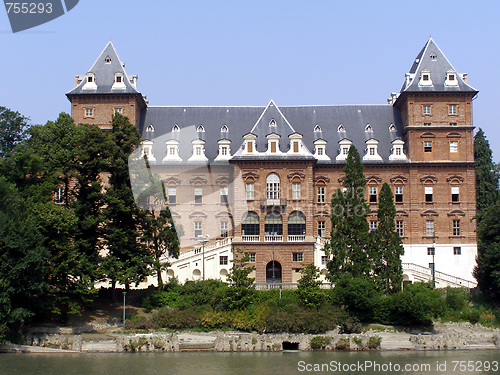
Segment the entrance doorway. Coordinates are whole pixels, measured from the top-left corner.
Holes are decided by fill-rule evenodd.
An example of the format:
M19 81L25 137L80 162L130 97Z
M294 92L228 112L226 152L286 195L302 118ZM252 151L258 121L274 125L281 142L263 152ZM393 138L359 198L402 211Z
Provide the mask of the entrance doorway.
M274 261L274 268L273 265L273 261L270 261L266 266L266 283L273 283L273 272L274 274L274 283L278 284L282 283L282 269L281 265L278 261Z

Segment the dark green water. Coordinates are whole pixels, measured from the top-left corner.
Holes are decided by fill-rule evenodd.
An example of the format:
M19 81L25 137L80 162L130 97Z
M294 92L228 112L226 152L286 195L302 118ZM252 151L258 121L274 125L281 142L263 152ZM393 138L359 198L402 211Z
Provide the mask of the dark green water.
M259 353L217 353L199 352L181 353L65 354L0 354L0 375L119 375L191 375L195 374L212 375L235 375L252 374L263 375L272 374L281 375L325 373L338 374L500 374L500 351L483 351L413 352L406 351L390 352L327 352ZM484 369L490 365L490 371ZM372 367L364 367L370 363Z

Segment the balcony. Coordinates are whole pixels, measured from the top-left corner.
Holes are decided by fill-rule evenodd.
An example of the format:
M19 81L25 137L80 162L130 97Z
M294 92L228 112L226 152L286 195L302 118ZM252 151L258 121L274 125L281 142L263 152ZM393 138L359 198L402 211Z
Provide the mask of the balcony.
M281 198L279 199L261 199L260 202L261 207L278 206L286 206L287 204L287 202L286 198Z
M242 237L242 241L245 242L259 242L260 240L260 236L258 235L243 235Z
M282 242L283 240L283 236L281 235L265 235L265 242Z
M288 235L288 242L304 242L305 240L305 235Z

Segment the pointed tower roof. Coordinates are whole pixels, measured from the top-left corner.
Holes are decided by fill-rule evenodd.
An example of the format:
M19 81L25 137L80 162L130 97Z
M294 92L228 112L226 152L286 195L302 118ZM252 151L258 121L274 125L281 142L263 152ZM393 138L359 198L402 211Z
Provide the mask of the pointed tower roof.
M67 96L82 94L140 94L133 83L131 82L125 71L124 65L119 58L115 49L111 41L109 42L99 56L90 69L86 76L80 76L77 81L77 86L66 94ZM118 75L122 77L118 85L115 78ZM89 76L92 76L92 82L89 82Z
M401 90L401 93L410 92L476 92L478 91L466 83L461 75L460 76L431 37L427 42L415 59L410 70L406 75L406 80ZM453 79L451 82L448 79L451 73ZM423 81L426 74L428 75Z

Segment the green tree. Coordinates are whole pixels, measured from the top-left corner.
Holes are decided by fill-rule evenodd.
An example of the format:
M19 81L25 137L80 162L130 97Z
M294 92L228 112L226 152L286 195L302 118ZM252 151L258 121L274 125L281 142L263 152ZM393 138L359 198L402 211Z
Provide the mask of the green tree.
M256 279L249 276L255 268L248 265L250 259L248 254L244 254L242 250L236 248L232 262L233 264L227 278L229 286L226 290L222 299L223 304L230 310L240 310L245 308L255 301L255 291L253 283Z
M478 225L477 229L478 241L478 250L477 263L474 269L474 276L478 282L479 288L483 291L497 294L500 293L500 201L485 211L482 219Z
M23 116L19 112L15 112L7 108L0 106L0 158L2 158L13 151L16 145L26 139L26 131L28 127L28 123L29 119Z
M476 166L476 204L478 221L479 221L487 209L495 204L499 199L498 178L495 172L495 165L492 160L492 152L488 142L482 129L479 130L474 137L474 155Z
M329 272L328 278L332 281L336 281L341 275L350 274L355 276L368 275L371 270L371 257L369 245L369 228L366 218L369 208L365 200L365 186L366 182L363 173L364 167L355 146L351 146L347 157L346 164L343 169L345 174L343 181L344 191L337 189L331 200L331 220L332 226L330 242L324 246L324 250L329 260L326 265Z
M384 182L379 195L379 202L377 214L378 222L377 230L372 233L374 241L373 242L374 250L373 254L374 274L375 281L378 289L387 292L393 292L401 290L401 285L403 277L401 258L404 252L401 238L395 229L395 225L396 209L393 200L393 194L389 185Z
M320 290L322 283L319 279L320 275L319 267L318 269L313 263L308 263L301 271L301 277L298 282L298 286L297 291L300 303L304 306L308 308L317 308L321 306L325 299L325 294Z
M43 246L43 238L37 227L36 218L26 206L13 185L6 182L4 178L0 177L0 313L0 344L7 339L13 340L19 328L36 314L42 313L48 309L48 303L49 285L46 281L48 253Z
M157 214L153 211L148 211L144 219L144 225L143 240L153 257L153 269L157 275L158 287L163 289L162 271L164 271L171 265L164 260L166 256L178 258L179 254L179 242L169 207L164 207L166 208Z
M137 284L151 274L152 256L141 239L142 225L146 212L137 206L131 188L128 165L129 157L140 142L140 137L137 128L131 124L128 118L117 113L112 120L112 131L110 135L113 143L113 152L111 158L109 180L110 187L106 192L106 207L104 211L108 221L105 230L105 237L108 253L103 260L103 271L111 282L113 293L117 282L123 284L128 288L131 283Z

